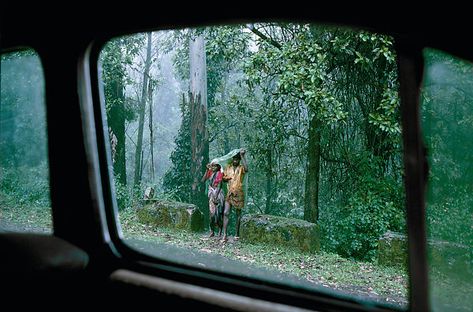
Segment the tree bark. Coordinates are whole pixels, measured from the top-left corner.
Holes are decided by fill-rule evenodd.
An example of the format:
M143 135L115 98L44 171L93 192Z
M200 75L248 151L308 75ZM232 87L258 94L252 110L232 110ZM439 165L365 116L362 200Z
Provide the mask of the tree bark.
M205 186L200 180L206 169L206 165L209 160L209 139L207 127L207 78L206 65L205 42L203 35L198 36L190 39L189 46L190 72L190 92L189 96L191 119L191 143L192 155L191 174L193 181L191 188L191 199L192 203L197 205L204 213L204 224L209 224L209 212L207 198L205 191Z
M125 124L124 103L124 94L122 77L112 82L113 98L122 104L120 105L114 105L110 108L108 119L112 134L114 134L116 138L116 143L113 167L115 176L117 177L119 183L124 186L127 186L125 143L126 139L125 128Z
M155 177L154 156L154 146L153 125L153 84L152 80L150 80L148 86L148 90L149 112L149 120L150 142L150 151L151 155L150 172L150 177L153 184L154 182Z
M152 33L148 33L147 53L146 56L145 67L143 75L143 79L142 90L139 109L139 122L138 135L135 154L135 167L134 182L134 186L138 186L141 182L142 145L143 140L144 120L146 104L146 95L147 91L149 74L151 62L151 49Z
M220 137L223 141L223 149L224 153L223 154L225 155L231 151L231 149L228 136L228 131L223 130L221 133ZM222 104L225 105L227 97L227 87L229 74L225 72L223 79L221 97Z
M247 24L247 28L255 34L262 39L266 41L275 47L279 49L283 49L282 48L281 44L277 42L271 38L262 33L257 29L255 28L253 24Z
M317 222L319 215L318 203L319 193L320 167L321 145L320 147L321 137L321 132L320 125L322 125L315 114L311 119L309 125L309 132L308 130L309 140L307 150L307 165L306 170L305 193L304 220L314 223Z

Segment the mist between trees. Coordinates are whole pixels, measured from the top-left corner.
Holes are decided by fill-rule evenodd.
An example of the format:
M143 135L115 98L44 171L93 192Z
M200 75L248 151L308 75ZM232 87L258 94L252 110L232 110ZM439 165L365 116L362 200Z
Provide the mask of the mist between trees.
M402 158L396 61L392 37L344 29L302 24L265 23L143 33L114 39L105 46L100 58L120 209L132 206L145 187L153 185L159 197L198 204L208 215L205 185L199 181L209 160L241 147L246 148L250 167L246 213L262 213L297 218L320 224L324 234L323 248L336 251L344 256L365 259L373 259L378 237L388 230L404 231L404 194L402 186Z
M37 230L48 232L52 231L51 218L48 165L45 96L43 72L39 57L31 48L19 51L2 54L0 69L0 168L0 228L5 221L15 221L22 224L21 228L26 231Z

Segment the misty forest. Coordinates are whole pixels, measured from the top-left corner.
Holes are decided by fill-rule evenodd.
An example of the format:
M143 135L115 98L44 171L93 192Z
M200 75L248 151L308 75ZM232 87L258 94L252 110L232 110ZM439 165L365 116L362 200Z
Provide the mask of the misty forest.
M258 213L300 219L319 224L324 235L323 247L347 257L369 260L374 257L378 238L388 230L404 231L404 200L402 184L402 158L396 61L392 41L388 36L303 25L281 24L264 24L149 33L119 38L106 45L101 56L108 125L111 136L118 202L121 210L133 204L133 196L140 196L148 185L156 190L155 196L196 204L208 215L206 187L200 181L209 160L226 154L235 148L246 148L249 168L246 214Z
M404 175L397 62L393 39L385 35L328 26L284 23L263 23L150 32L114 38L103 46L99 59L101 88L103 92L115 192L121 225L125 235L202 250L295 274L309 281L368 297L385 296L382 302L406 304L407 291ZM22 89L18 82L41 78L41 74L20 76L14 71L3 71L17 61L5 56L2 60L2 127L9 130L2 133L1 182L1 207L3 216L12 215L13 208L24 211L34 209L37 216L10 217L49 226L44 209L49 206L46 150L15 147L14 140L45 141L45 133L29 130L18 133L30 123L32 116L44 116L18 104L31 99L13 99ZM428 160L438 165L430 178L440 182L431 188L433 196L428 212L429 237L469 246L473 245L473 238L460 232L471 226L471 174L460 177L463 165L449 149L452 137L434 129L442 116L448 122L457 122L471 132L472 121L434 104L455 98L458 106L468 107L471 91L442 92L440 79L432 77L423 94L423 122L431 126L426 132L428 145L435 151ZM229 245L208 237L210 219L207 186L201 179L210 161L223 156L236 149L244 149L248 166L245 182L245 205L243 209L241 241L231 240ZM150 207L157 209L158 202L194 206L202 215L202 225L198 231L175 231L167 227L156 229L155 212L143 213ZM471 87L472 79L464 74L471 66L441 53L431 52L427 55L432 64L438 63L453 74L463 73L462 83ZM298 253L283 243L298 237L314 236L304 252ZM236 236L236 215L232 208L228 229L229 235ZM281 230L276 234L263 234L260 225ZM461 183L465 186L452 193L451 185ZM34 182L27 181L33 171L39 174ZM17 118L14 127L7 126L9 118ZM404 243L394 251L394 241ZM19 54L19 59L29 59L27 54ZM265 241L260 239L266 235L273 235ZM461 230L452 234L452 227ZM466 151L472 144L461 147ZM433 77L442 70L430 73Z

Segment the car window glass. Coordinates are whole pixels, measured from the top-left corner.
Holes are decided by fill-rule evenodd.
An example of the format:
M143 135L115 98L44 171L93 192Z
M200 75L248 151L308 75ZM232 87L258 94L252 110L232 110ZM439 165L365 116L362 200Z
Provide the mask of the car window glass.
M251 24L161 31L136 34L115 38L105 44L100 54L100 81L103 92L113 173L113 183L121 228L126 243L143 252L162 258L200 268L337 293L343 296L405 307L407 303L406 247L404 193L402 178L402 149L396 59L392 37L362 31L306 24L274 23Z
M1 62L0 125L0 226L2 230L26 232L52 232L49 185L49 169L47 153L47 136L45 106L43 69L38 55L31 49L1 54Z
M427 149L429 167L428 192L427 203L428 247L431 296L432 307L437 311L470 311L473 306L473 228L473 141L471 137L473 130L473 64L434 49L426 49L424 53L425 61L425 68L422 97L422 123Z

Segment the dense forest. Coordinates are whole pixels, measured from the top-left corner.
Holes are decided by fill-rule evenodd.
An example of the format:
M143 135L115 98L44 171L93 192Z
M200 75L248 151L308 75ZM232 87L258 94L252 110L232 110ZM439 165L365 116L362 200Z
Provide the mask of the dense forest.
M198 204L201 208L206 206L205 186L198 182L209 160L241 147L247 149L250 169L248 180L248 201L245 213L262 213L303 219L320 225L324 233L324 247L348 257L373 259L378 238L387 230L404 231L404 194L402 186L402 154L396 58L391 37L337 28L295 24L269 23L157 32L118 38L106 45L101 57L107 114L112 142L117 194L121 209L132 206L133 196L139 196L145 187L153 186L160 197Z

